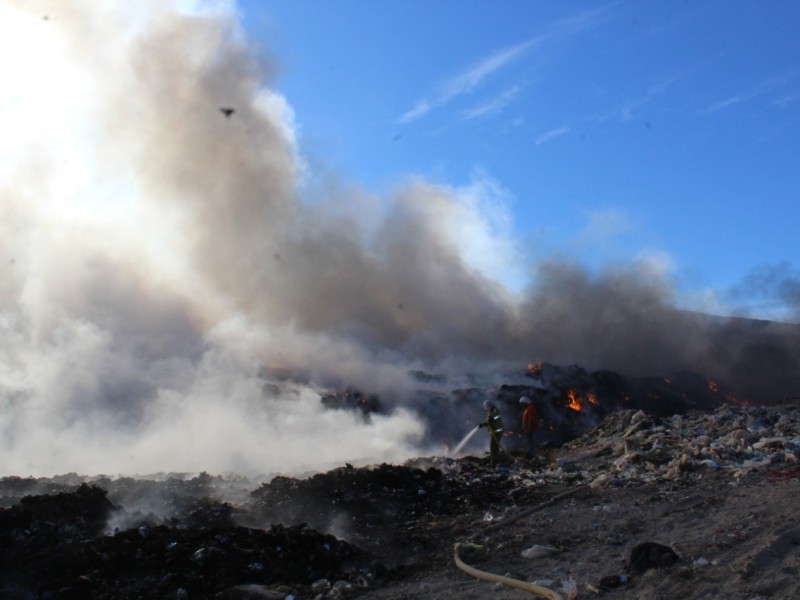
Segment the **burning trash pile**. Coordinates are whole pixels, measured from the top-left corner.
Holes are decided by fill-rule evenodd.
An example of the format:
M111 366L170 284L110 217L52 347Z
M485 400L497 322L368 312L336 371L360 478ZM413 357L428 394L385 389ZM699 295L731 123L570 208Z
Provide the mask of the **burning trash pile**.
M217 476L165 476L149 479L67 476L52 479L0 478L0 598L239 598L310 599L427 597L441 600L489 595L510 600L520 597L513 581L561 597L686 597L788 598L800 595L800 533L794 509L800 488L800 405L796 402L766 407L722 405L714 409L664 416L629 408L610 413L592 429L560 446L548 445L532 460L516 448L505 449L503 464L494 467L483 451L478 456L417 458L402 465L345 466L303 477L276 476L263 481Z
M650 415L667 417L693 410L714 409L722 404L747 405L746 401L737 397L722 383L716 382L698 373L683 370L666 376L632 376L609 370L589 371L577 365L563 366L541 362L529 364L524 371L507 373L502 376L502 384L483 382L477 377L451 381L445 376L416 371L409 373L419 386L404 402L425 422L432 442L438 443L443 450L457 448L466 430L479 424L482 416L481 404L491 397L510 425L504 444L511 449L523 445L517 424L521 415L519 397L530 397L547 426L539 433L540 442L561 445L585 433L608 415L626 409L641 410ZM321 404L328 410L348 410L367 419L373 414L389 414L393 405L377 394L351 388L323 393ZM471 444L466 450L473 450L476 446Z

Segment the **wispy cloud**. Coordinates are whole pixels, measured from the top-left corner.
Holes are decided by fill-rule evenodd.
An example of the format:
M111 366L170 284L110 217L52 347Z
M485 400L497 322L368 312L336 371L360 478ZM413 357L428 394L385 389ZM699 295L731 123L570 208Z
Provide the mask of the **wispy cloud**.
M703 114L708 114L721 111L751 99L757 96L757 93L746 93L736 95L714 103L700 112Z
M585 212L586 224L578 237L582 243L593 245L606 245L609 241L636 231L638 226L628 213L618 208L605 208Z
M778 107L784 109L788 107L792 104L800 100L800 93L791 93L793 94L788 94L771 102L770 104Z
M444 80L438 87L438 91L431 97L421 99L409 110L399 117L399 123L407 123L423 117L432 110L446 105L458 97L471 92L491 76L506 66L525 55L534 47L541 47L547 44L565 40L597 26L608 11L608 6L586 11L552 22L544 32L521 43L506 47L492 52L459 74ZM472 118L498 109L489 102L485 105L487 109L480 113L481 107L474 109L480 112L470 117L471 110L464 111L465 118ZM503 93L494 100L502 101Z
M517 96L520 90L520 86L514 86L499 94L493 98L477 106L463 110L462 113L463 118L468 120L477 118L496 113L500 111Z
M536 138L535 143L536 145L540 145L559 137L567 134L571 132L571 128L567 127L561 127L548 131Z
M410 110L403 114L399 119L401 123L411 121L422 116L428 112L432 107L428 101L421 100Z
M405 123L421 117L432 109L446 104L456 97L471 91L489 76L525 52L531 45L533 41L528 41L495 52L462 73L444 82L441 87L441 91L434 100L420 100L414 107L400 117L400 122Z
M796 77L796 73L792 71L765 80L760 82L750 89L713 103L704 109L700 110L698 114L705 115L715 113L752 100L774 91L784 86Z
M669 74L665 76L648 87L640 97L629 101L620 108L618 115L620 120L625 121L634 118L634 113L659 97L667 93L674 86L702 68L703 62L689 67L680 71Z
M446 102L457 96L471 91L486 78L525 52L533 44L531 40L494 53L463 73L447 81L443 87L442 100Z

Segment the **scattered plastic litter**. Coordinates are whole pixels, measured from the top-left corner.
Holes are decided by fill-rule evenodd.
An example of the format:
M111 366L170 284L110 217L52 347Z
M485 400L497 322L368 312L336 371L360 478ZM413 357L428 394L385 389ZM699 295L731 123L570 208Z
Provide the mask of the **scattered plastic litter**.
M572 577L562 580L562 585L561 589L565 597L569 600L573 600L577 598L578 590L577 583Z
M537 558L545 556L549 556L557 553L557 549L551 546L541 545L534 545L522 551L521 555L526 558L531 559Z
M698 567L704 567L709 565L711 563L705 558L701 557L693 561L693 566Z

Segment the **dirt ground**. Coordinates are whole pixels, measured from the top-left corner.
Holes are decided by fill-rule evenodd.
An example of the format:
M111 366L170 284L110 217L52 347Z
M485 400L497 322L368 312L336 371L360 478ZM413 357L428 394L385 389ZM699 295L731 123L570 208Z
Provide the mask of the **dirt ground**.
M782 478L756 472L734 482L726 473L712 472L683 482L607 488L599 491L585 488L520 520L481 535L480 530L491 527L480 513L454 518L447 526L433 519L430 528L441 528L441 547L420 563L413 578L370 592L370 598L388 600L421 597L443 600L491 598L512 600L532 597L530 593L473 578L454 567L452 547L455 541L475 539L485 548L463 561L481 570L522 580L540 583L562 593L562 581L575 580L578 598L604 597L648 600L680 598L687 599L714 598L741 599L770 598L790 599L800 597L800 525L797 521L800 478ZM627 573L633 547L646 542L655 542L672 548L680 558L670 567L649 569L640 575L631 574L630 584L606 591L598 585L603 576ZM553 547L554 554L537 558L524 558L523 551L536 545ZM517 510L499 504L488 509L499 519L513 517ZM532 490L531 494L542 502L565 489Z
M491 597L501 599L531 597L530 593L472 577L453 566L453 544L464 540L478 543L483 548L462 557L467 564L490 573L541 584L567 598L634 598L643 600L719 598L755 600L800 598L800 470L797 465L800 419L797 402L768 408L728 407L662 420L627 411L612 415L586 435L565 446L541 453L538 461L526 468L524 460L513 461L507 475L515 484L501 500L445 523L431 518L430 529L441 528L441 545L420 564L416 577L371 593L371 597L389 600L422 596L439 600ZM655 543L674 553L669 561L640 561L642 549ZM628 582L616 588L603 588L602 577L626 574Z

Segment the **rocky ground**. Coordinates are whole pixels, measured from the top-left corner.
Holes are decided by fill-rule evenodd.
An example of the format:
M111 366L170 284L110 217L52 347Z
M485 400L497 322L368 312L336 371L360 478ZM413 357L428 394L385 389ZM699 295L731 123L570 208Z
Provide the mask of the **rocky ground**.
M628 409L611 414L588 433L562 446L543 449L533 462L514 450L497 469L485 457L423 458L403 464L356 468L349 465L305 478L276 477L265 483L207 475L143 479L66 476L49 480L5 476L0 482L0 598L354 598L513 599L533 596L530 592L505 585L531 581L562 598L800 598L800 526L797 507L800 490L800 405L791 402L768 408L731 406L666 418ZM476 578L455 565L454 546L459 542L461 563L504 578L505 584ZM629 579L617 587L602 586L604 576L623 575Z

